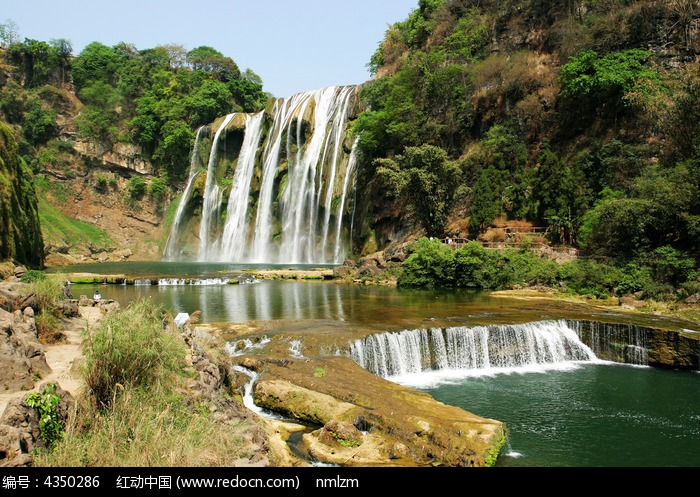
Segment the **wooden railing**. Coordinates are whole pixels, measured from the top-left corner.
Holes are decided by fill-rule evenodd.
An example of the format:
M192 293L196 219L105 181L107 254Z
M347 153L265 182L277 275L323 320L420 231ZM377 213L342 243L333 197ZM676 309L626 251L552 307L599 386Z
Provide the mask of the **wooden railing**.
M579 253L578 249L572 247L560 246L551 246L545 243L532 241L526 245L532 250L552 254L559 254L574 257L578 257ZM515 237L507 237L506 240L497 242L489 242L477 241L484 247L491 250L502 250L522 245L524 241L515 239ZM439 240L444 244L457 249L462 247L473 240L465 238L451 237L447 237ZM525 228L529 231L516 232L519 234L534 234L536 233L540 236L547 231L533 231L533 228ZM546 230L546 228L541 229Z

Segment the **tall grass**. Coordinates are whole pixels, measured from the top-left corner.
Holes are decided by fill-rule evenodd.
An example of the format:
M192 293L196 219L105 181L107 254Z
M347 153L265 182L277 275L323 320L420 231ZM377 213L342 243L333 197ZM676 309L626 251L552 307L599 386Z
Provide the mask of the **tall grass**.
M121 390L136 388L150 389L159 386L167 388L173 385L177 378L182 377L187 366L185 344L173 326L168 326L168 314L149 300L142 299L134 302L124 309L109 313L99 322L99 327L85 337L83 344L84 360L80 369L88 389L98 408L108 408Z
M158 389L147 390L131 387L125 388L106 411L95 410L94 405L83 399L62 440L50 453L41 455L33 461L35 466L162 467L228 467L240 465L240 460L250 459L255 456L254 449L248 442L249 429L239 421L228 424L217 423L211 410L203 403L198 403L180 393Z
M170 315L149 300L139 300L125 308L114 310L105 315L92 332L87 331L83 343L83 360L80 369L87 388L79 398L63 439L50 453L36 455L34 466L96 466L101 467L198 466L220 467L241 465L240 461L255 457L256 444L250 444L250 424L235 418L228 420L210 406L210 401L188 395L187 383L192 374L187 358L188 349Z
M32 305L35 311L35 320L39 340L44 343L51 343L60 340L63 336L59 323L59 318L64 317L63 309L58 303L65 298L62 287L66 278L59 274L55 275L47 275L40 271L30 270L23 276L22 281L29 284L27 292L31 295Z

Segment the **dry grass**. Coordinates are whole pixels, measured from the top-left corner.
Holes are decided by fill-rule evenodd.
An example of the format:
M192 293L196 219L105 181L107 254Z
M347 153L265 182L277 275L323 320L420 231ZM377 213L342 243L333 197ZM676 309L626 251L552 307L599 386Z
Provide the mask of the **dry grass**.
M239 466L259 455L260 445L251 441L254 432L249 421L216 408L209 397L195 397L187 394L193 374L184 341L169 315L148 300L141 300L123 309L111 311L83 341L84 360L81 364L81 372L87 388L78 399L66 427L66 436L51 452L37 455L34 460L34 466L157 467L214 467Z
M248 427L240 422L218 423L213 419L213 415L206 403L196 403L190 398L170 392L144 391L137 389L130 389L122 392L108 412L99 412L89 399L82 399L72 417L64 439L51 453L38 455L33 462L35 466L79 467L83 466L106 467L226 467L240 465L241 460L251 459L256 455L248 442Z

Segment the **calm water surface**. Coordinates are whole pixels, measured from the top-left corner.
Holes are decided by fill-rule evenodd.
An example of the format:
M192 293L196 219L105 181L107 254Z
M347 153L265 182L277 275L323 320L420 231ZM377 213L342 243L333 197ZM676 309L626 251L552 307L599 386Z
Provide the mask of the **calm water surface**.
M447 379L429 375L405 381L407 385L428 392L436 399L482 416L504 421L510 433L507 449L499 461L500 466L639 467L700 466L700 374L612 364L601 362L573 364L558 370L496 372ZM263 281L250 284L228 285L135 286L99 285L103 297L117 300L123 305L140 298L151 298L174 313L200 311L202 323L266 323L268 329L283 331L299 325L310 332L316 329L369 330L377 332L440 326L518 323L557 318L627 321L650 326L692 328L691 324L652 317L629 317L610 310L599 310L580 305L497 298L474 292L446 292L402 291L392 288L345 285L332 282ZM99 267L102 274L109 268L117 274L160 274L164 277L205 277L236 274L243 267L207 265L176 266L171 263ZM95 285L73 285L73 295L93 295ZM90 271L96 266L86 266L69 271Z
M700 374L693 372L680 372L612 364L581 364L570 370L503 374L468 378L459 381L421 388L446 404L456 405L476 414L505 422L509 430L509 444L499 462L501 466L577 467L700 467Z

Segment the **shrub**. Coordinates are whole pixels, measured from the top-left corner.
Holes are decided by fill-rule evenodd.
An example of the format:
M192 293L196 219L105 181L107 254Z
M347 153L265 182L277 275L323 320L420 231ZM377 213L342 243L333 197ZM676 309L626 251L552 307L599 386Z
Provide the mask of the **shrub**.
M60 441L64 434L63 426L60 421L58 409L61 399L59 395L55 393L57 387L55 383L45 385L41 392L34 392L29 394L26 399L27 406L36 409L39 419L40 437L48 450L52 450L56 443Z
M167 326L165 311L148 300L140 300L131 303L128 307L111 312L100 322L99 327L87 336L83 344L85 360L82 364L82 372L90 394L98 408L107 408L113 403L119 391L131 388L147 388L155 384L171 384L185 369L185 345L173 327Z
M444 286L452 286L454 275L453 265L454 259L454 251L439 240L434 239L422 238L409 249L410 253L402 265L402 270L397 281L398 287L423 287L432 288Z
M141 199L146 192L147 186L145 181L143 177L139 176L132 176L129 181L127 187L129 194L130 198L133 200Z

